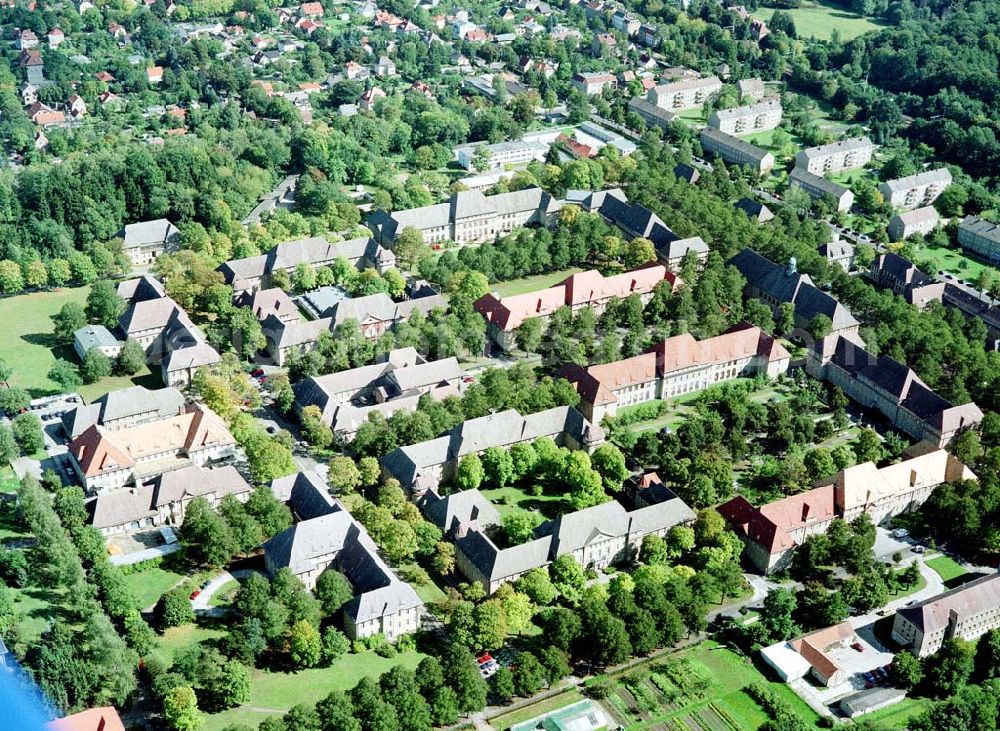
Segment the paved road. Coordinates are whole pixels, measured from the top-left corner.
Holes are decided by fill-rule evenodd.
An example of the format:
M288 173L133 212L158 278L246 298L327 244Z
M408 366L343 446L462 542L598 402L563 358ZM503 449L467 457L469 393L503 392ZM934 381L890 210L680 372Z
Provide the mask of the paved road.
M229 610L225 607L216 607L210 606L209 602L222 586L233 580L244 579L250 576L255 571L248 569L240 569L232 572L224 571L213 579L203 588L198 596L191 600L192 609L197 614L208 616L221 616Z

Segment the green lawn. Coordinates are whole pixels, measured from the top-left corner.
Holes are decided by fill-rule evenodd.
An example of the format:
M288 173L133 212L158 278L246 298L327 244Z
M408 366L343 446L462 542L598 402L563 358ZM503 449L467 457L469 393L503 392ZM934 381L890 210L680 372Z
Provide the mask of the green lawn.
M89 286L33 293L0 299L0 322L8 323L0 332L0 353L14 371L9 385L27 389L34 398L61 392L62 388L48 378L47 374L57 357L76 363L78 359L71 345L59 342L54 335L52 317L67 303L85 304ZM79 391L88 402L107 391L138 383L160 387L160 379L145 369L133 378L107 378L97 383L81 387Z
M931 705L932 701L927 698L907 698L889 707L864 715L864 720L880 731L894 731L907 728L910 721L924 711Z
M158 567L153 567L134 573L129 574L125 576L125 581L136 597L141 608L149 607L155 604L163 594L185 578L184 575Z
M509 486L503 488L482 490L483 495L495 505L502 518L509 514L519 512L530 512L550 518L555 517L570 507L566 496L542 493L536 496L519 487Z
M211 627L205 627L192 623L167 629L159 639L158 646L153 654L169 664L178 652L194 644L199 644L224 637L226 633L223 629Z
M0 468L0 492L5 493L12 493L17 491L21 483L17 478L13 468L8 465L5 465Z
M360 655L350 654L340 659L331 667L305 670L293 673L279 673L257 670L253 671L250 701L243 707L216 714L205 716L206 722L200 731L218 731L234 723L249 723L254 728L267 716L285 712L293 705L301 703L312 705L325 697L333 690L347 690L355 686L361 677L377 677L399 663L413 670L425 656L420 652L410 651L389 659L383 658L373 652L366 652Z
M235 597L240 585L238 580L234 579L223 584L209 600L209 606L229 606Z
M804 2L802 7L783 11L789 13L793 18L797 35L804 38L815 38L821 40L831 39L834 30L838 31L842 40L850 40L867 32L877 30L885 26L885 23L849 12L840 5L820 0L815 2ZM762 8L752 13L753 17L769 20L775 11L769 8Z
M962 566L948 556L941 555L927 560L926 564L938 574L944 582L948 582L965 575L967 572Z
M12 589L15 601L15 608L20 617L19 625L28 637L38 637L47 629L51 621L63 614L65 610L60 605L64 596L61 590L53 594L53 590L29 586L22 589Z
M573 689L566 692L531 705L496 717L490 721L490 726L499 731L505 731L512 726L552 712L583 700L583 696L577 690Z
M491 291L495 291L502 297L507 297L548 288L557 284L572 275L583 270L577 267L573 267L550 273L530 276L519 279L491 284Z
M916 260L928 274L936 274L939 270L951 273L961 279L975 282L984 269L991 267L966 255L959 249L941 247L917 246L916 248Z

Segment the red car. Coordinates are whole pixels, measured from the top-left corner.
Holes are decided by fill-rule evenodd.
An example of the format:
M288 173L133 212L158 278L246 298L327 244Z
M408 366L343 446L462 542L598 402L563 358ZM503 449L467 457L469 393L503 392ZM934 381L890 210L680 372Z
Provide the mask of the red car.
M860 642L856 642L851 645L852 649L853 649L859 652L863 652L863 647Z
M201 589L195 589L191 594L189 598L192 600L196 599L200 594L201 593Z

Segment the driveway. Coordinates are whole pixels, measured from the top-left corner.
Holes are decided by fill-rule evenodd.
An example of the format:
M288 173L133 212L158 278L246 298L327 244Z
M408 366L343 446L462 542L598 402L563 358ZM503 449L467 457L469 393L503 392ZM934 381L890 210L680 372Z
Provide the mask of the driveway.
M204 616L222 616L228 611L227 607L210 606L209 602L216 593L228 582L247 578L255 571L248 569L240 569L232 572L224 571L208 582L197 597L191 600L191 605L194 612Z

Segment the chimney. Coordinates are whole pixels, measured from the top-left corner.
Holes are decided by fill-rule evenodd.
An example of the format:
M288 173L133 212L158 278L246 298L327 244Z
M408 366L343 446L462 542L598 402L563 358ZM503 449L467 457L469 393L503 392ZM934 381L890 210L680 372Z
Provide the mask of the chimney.
M804 503L802 507L801 521L805 522L809 519L810 511L810 506L808 503Z
M795 257L790 257L787 263L786 272L786 276L794 276L797 272L797 261Z

